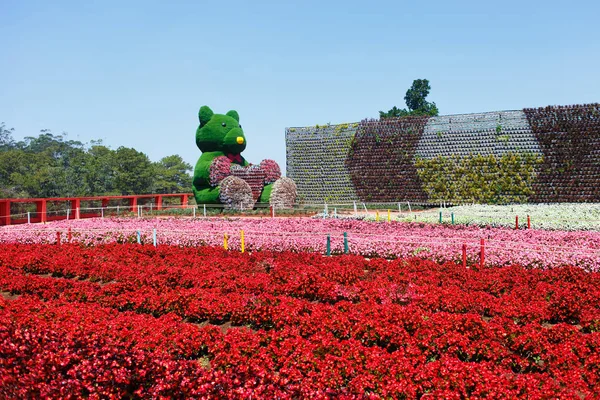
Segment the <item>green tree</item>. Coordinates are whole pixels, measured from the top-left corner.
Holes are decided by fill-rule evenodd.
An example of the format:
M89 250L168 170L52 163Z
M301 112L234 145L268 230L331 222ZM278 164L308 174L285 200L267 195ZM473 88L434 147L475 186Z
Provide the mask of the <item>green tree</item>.
M159 193L178 193L187 192L190 190L192 178L189 173L192 169L192 166L184 161L179 155L172 155L163 158L154 165L155 172L154 183L154 192Z
M147 155L132 148L120 147L116 150L115 157L115 189L119 192L125 195L134 194L149 194L152 190L154 171L153 165Z
M120 195L121 193L115 189L116 163L116 152L101 144L101 141L94 142L87 154L87 164L86 162L87 173L85 177L86 183L89 188L89 194L94 196L103 195Z
M14 128L7 129L4 122L0 123L0 151L4 151L9 150L15 147L15 143L13 138L12 135Z
M409 116L434 116L439 115L439 111L435 103L426 101L426 97L427 97L431 88L427 79L417 79L413 81L412 86L408 89L404 98L408 109L399 109L395 106L387 112L379 111L380 119L395 118Z

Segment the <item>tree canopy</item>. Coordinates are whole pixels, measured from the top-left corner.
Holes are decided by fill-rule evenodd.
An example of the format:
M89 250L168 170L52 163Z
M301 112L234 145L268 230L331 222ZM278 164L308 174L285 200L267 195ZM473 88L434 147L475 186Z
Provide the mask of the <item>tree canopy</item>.
M179 193L191 191L191 165L187 163L178 155L167 156L157 162L151 162L147 155L132 148L119 147L116 151L104 146L101 141L93 141L89 144L66 139L67 134L55 135L49 130L42 130L37 137L27 137L17 142L13 138L14 129L8 129L3 122L0 126L0 198L68 197L159 193Z
M380 117L381 119L405 117L408 116L436 116L439 114L439 110L434 102L429 103L426 99L431 88L428 79L417 79L413 81L412 86L408 89L404 98L408 109L400 109L395 106L387 112L379 111Z

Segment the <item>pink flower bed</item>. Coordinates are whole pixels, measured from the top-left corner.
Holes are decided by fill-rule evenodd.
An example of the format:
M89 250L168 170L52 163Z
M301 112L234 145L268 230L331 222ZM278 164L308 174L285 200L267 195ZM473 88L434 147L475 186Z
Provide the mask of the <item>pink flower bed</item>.
M246 250L305 251L325 252L327 234L331 236L331 249L333 254L344 253L343 233L347 233L350 253L371 257L405 257L416 256L430 258L440 261L457 261L461 259L462 245L467 244L467 258L469 263L479 262L480 240L485 239L485 265L501 265L516 264L544 268L565 265L576 265L592 271L600 271L600 232L580 232L525 230L434 225L414 223L377 223L362 221L319 220L307 218L281 218L181 219L173 218L168 219L94 219L62 221L45 224L11 226L0 229L0 242L55 243L57 231L61 233L61 240L67 240L70 227L73 240L90 244L101 243L136 241L138 230L143 243L152 243L153 232L155 228L158 243L184 246L209 245L222 245L224 234L228 235L229 248L237 250L241 248L240 231L244 231Z

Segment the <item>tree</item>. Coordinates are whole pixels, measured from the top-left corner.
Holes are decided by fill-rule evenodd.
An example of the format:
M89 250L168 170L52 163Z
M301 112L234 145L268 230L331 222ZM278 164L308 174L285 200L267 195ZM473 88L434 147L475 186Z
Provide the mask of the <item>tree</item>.
M122 146L117 149L115 156L115 189L124 195L137 194L146 194L151 192L154 173L154 168L147 155L132 148L127 148Z
M184 161L179 155L172 155L163 158L158 162L154 164L155 173L154 190L155 193L177 193L188 192L190 189L192 179L188 172L192 170L192 166Z
M15 147L15 143L13 138L12 137L12 133L14 130L14 128L7 129L3 121L1 124L0 122L0 151L10 150L11 149Z
M434 102L429 103L425 100L431 90L428 79L417 79L413 81L412 86L408 89L404 98L408 109L399 109L395 106L387 112L379 111L380 119L404 117L407 116L435 116L439 114L439 110Z

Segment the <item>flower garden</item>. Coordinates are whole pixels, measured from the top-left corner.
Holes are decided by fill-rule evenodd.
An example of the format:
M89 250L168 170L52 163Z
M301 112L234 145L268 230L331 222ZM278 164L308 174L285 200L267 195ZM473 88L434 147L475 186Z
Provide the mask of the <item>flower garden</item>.
M499 227L303 218L153 219L111 219L105 218L3 227L0 231L0 395L4 398L347 398L397 399L456 398L595 398L600 379L600 231L530 230Z

